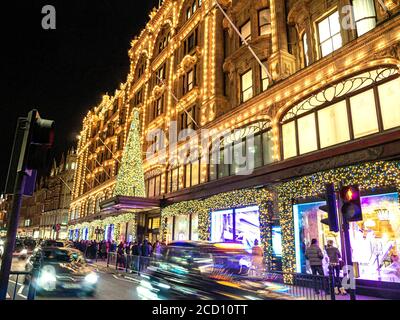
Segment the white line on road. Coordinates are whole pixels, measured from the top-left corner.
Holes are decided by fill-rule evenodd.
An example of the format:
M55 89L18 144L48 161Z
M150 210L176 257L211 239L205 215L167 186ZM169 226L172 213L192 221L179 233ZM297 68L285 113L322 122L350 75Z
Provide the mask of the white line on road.
M124 278L131 280L134 282L140 283L140 280L127 276L124 276Z
M127 282L133 283L135 281L127 280L129 279L120 278L113 274L113 277L116 279Z
M18 294L21 294L23 290L25 287L24 285L21 285L20 289L18 290Z

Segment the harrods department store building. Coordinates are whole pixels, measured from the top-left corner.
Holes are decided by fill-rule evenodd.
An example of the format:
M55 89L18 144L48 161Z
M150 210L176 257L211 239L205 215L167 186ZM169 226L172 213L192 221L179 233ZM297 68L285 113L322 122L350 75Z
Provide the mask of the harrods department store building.
M212 0L164 0L160 8L152 12L145 28L133 41L129 53L131 68L126 80L112 98L108 96L85 117L78 147L78 165L74 181L74 195L70 209L70 238L78 239L151 240L183 240L238 241L249 247L259 238L264 248L266 265L271 268L281 268L286 271L308 272L303 250L314 237L322 244L331 238L341 248L341 237L319 223L323 213L318 209L323 201L324 187L327 182L359 183L362 192L364 221L351 225L353 257L360 280L399 282L397 265L400 242L400 216L399 201L400 179L400 1L384 1L388 12L375 0L257 0L219 0L229 17L269 71L271 79ZM224 136L217 148L187 140L179 141L175 157L165 151L168 141L157 130L168 136L172 121L177 121L178 131L191 128L195 133L206 128ZM135 159L135 181L121 193L115 189L125 158ZM141 152L129 153L135 111L139 114L138 123ZM243 175L237 160L241 155L253 159L255 168L251 174ZM189 143L197 145L198 155L184 162ZM140 194L140 183L144 183L146 192ZM249 143L248 136L255 138Z

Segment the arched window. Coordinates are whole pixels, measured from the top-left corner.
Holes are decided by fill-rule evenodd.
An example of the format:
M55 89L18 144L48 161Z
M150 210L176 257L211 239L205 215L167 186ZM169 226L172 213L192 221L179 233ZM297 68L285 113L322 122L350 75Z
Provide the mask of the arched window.
M202 4L202 0L191 0L193 1L189 1L188 5L186 8L186 13L185 11L186 16L186 20L189 20L201 6Z
M214 141L209 156L209 179L210 181L233 175L237 175L249 173L254 169L273 162L273 142L270 121L261 121L236 130Z
M286 159L367 136L395 128L400 126L400 80L397 69L391 68L380 68L363 73L329 87L324 90L313 95L290 109L284 116L281 121L282 159Z
M155 50L154 55L154 57L158 54L162 52L168 45L171 39L171 29L169 24L166 24L162 29L157 37L154 50Z

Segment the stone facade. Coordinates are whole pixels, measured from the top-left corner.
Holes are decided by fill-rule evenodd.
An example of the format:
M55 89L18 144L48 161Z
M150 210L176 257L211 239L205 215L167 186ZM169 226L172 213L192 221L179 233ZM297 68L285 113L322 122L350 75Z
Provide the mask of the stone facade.
M348 9L351 0L229 0L219 1L228 15L228 20L212 0L164 0L161 7L150 12L150 20L140 34L133 40L129 55L131 67L126 81L112 98L106 97L100 105L90 111L84 121L78 148L78 168L74 181L74 197L70 211L71 223L92 220L99 216L99 201L111 197L121 152L125 142L133 108L140 108L144 167L148 196L172 202L194 199L246 186L250 187L280 180L280 170L289 170L288 178L296 173L291 169L302 163L309 163L356 150L354 140L330 153L319 148L312 153L287 160L284 155L282 133L283 118L295 105L335 84L373 69L386 68L398 70L400 63L399 51L400 29L399 4L395 1L384 1L389 11L385 12L378 1L371 1L374 11L374 27L360 37L361 29L346 27L357 19ZM206 129L222 132L247 127L255 123L264 123L271 135L271 159L249 176L230 175L212 182L209 165L201 163L187 165L159 150L158 145L163 139L155 139L154 130L161 130L167 137L172 129L170 121L177 121L179 129L190 128L197 132ZM337 34L330 34L335 51L324 53L320 24L337 12L341 25ZM267 67L267 73L236 33L235 28L241 30L260 61ZM372 147L378 137L368 136L357 142ZM397 130L380 139L380 143L398 139ZM114 143L113 155L105 160L101 155L108 150L108 143ZM183 141L178 143L178 154L188 146ZM155 155L149 159L144 156L151 149ZM113 134L107 137L107 127L113 128ZM200 156L208 151L199 145ZM121 136L122 142L116 147L117 136ZM340 47L335 41L340 38Z

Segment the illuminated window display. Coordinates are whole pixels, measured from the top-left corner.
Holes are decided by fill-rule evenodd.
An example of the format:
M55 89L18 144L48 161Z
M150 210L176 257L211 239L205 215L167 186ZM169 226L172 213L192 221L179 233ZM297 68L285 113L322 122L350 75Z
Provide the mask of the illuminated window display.
M398 193L383 194L361 197L363 216L363 221L350 223L350 236L353 254L352 259L356 266L356 271L361 279L392 282L400 282L400 264L398 260L398 250L400 242L400 220L399 197ZM335 245L341 252L341 241L339 233L333 233L329 231L329 227L319 222L326 214L318 208L326 202L314 202L312 203L300 204L293 206L295 229L296 259L296 271L310 273L309 267L304 255L305 249L310 245L311 239L315 238L319 240L319 245L322 249L329 239L334 241ZM323 262L326 275L327 273L327 262L324 258Z
M276 227L272 227L272 247L274 256L278 257L282 257L282 228L278 226L274 226Z
M110 241L114 240L114 226L112 223L111 225L107 225L106 227L105 234L105 239L106 241Z
M259 211L258 206L241 208L212 212L211 231L211 240L214 242L228 242L232 241L236 242L240 242L245 246L247 250L251 251L251 249L254 245L254 241L257 240L260 244L260 234Z
M233 214L233 210L225 210L219 211L212 212L212 220L211 224L212 226L211 235L211 241L216 242L224 242L233 241L234 235Z
M88 228L84 228L82 234L82 240L88 240L88 232L89 232Z
M189 240L189 223L190 223L189 219L190 215L180 215L175 217L175 225L174 236L174 240Z

